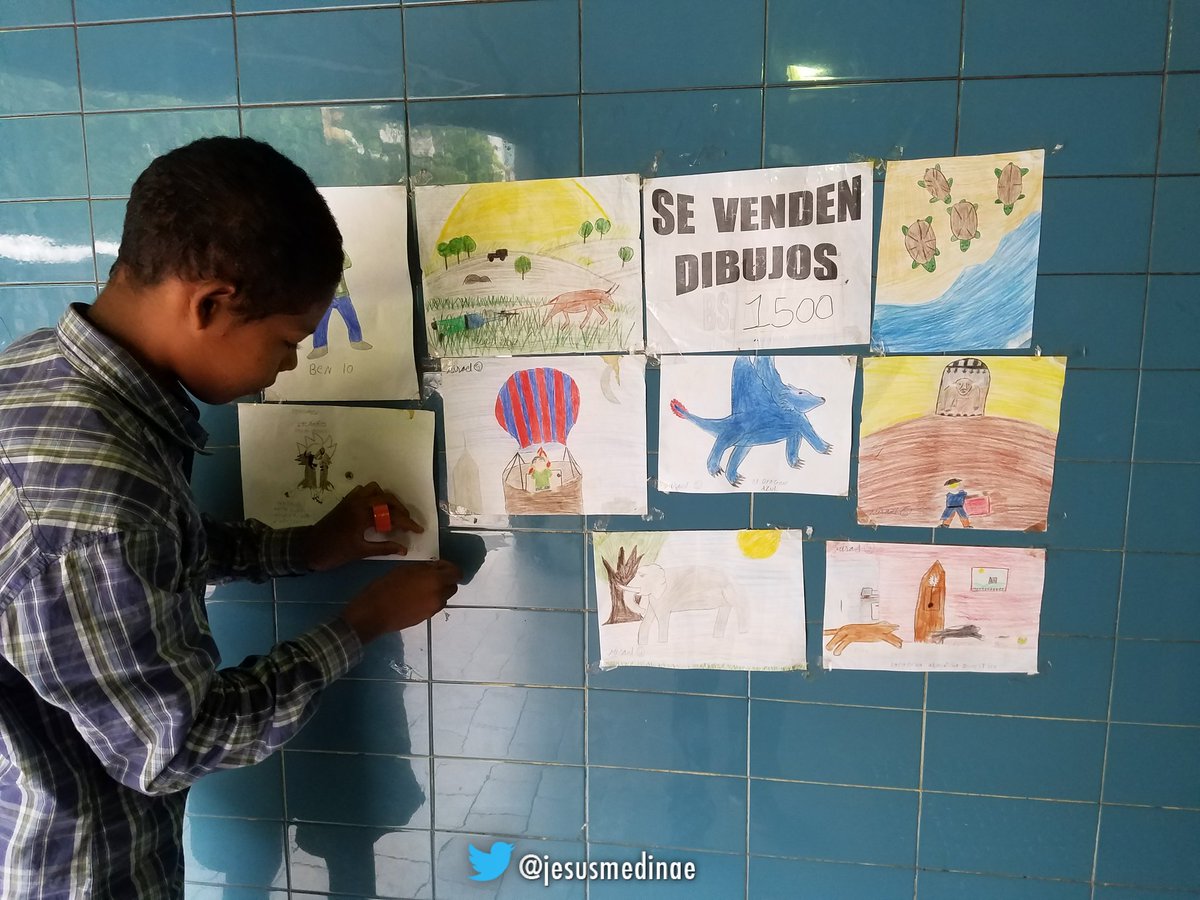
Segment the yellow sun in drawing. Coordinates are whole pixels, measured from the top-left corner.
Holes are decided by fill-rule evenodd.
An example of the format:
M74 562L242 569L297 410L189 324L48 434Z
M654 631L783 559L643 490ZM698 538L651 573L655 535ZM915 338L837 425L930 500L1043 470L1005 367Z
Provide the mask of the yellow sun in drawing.
M776 528L769 530L743 530L738 532L737 539L739 547L745 556L752 559L763 559L771 557L777 550L781 541L782 532Z
M579 239L576 232L582 222L609 216L603 207L587 189L574 179L545 179L536 181L483 183L469 186L447 216L437 242L447 242L458 235L469 234L480 247L492 247L504 244L515 250L535 251Z

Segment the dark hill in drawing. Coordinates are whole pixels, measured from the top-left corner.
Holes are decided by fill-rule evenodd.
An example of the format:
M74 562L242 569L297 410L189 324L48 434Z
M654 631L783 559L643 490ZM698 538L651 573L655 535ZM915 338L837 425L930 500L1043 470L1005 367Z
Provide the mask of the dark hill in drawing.
M1027 530L1045 528L1052 479L1056 435L1030 422L993 416L961 418L930 416L887 427L861 440L858 502L860 523L914 525L923 520L936 527L944 507L945 481L952 476L960 478L971 495L991 492L992 514L973 519L975 528Z

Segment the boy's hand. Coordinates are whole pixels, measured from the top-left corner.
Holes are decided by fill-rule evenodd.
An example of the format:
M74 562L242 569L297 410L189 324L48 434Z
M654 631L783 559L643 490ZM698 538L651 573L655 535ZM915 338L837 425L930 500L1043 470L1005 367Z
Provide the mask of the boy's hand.
M401 532L423 533L424 528L412 519L407 509L393 493L384 490L375 482L354 487L326 516L308 530L305 552L305 560L313 571L325 571L349 562L373 556L402 555L407 554L407 547L393 540L383 541L368 541L364 536L367 529L373 527L375 522L373 507L378 504L386 504L390 514L392 528L389 537Z
M386 633L397 631L424 621L443 609L457 590L463 574L458 566L446 559L426 562L401 564L370 584L350 601L340 615L355 631L364 645Z

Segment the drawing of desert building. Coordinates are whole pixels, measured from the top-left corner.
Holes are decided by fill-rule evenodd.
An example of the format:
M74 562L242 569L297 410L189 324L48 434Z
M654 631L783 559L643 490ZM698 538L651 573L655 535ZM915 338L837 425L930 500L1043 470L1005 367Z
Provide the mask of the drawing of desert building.
M984 514L971 516L970 524L975 529L1041 531L1047 527L1065 362L1058 357L961 357L910 356L864 359L864 388L859 458L858 521L862 524L937 527L947 507L948 481L957 480L968 494L967 504L980 497Z

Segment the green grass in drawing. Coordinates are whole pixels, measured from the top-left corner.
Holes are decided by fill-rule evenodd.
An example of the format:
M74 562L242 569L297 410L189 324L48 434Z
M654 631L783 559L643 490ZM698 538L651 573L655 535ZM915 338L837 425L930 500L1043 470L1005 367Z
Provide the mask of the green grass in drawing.
M443 356L468 356L501 350L507 353L526 354L567 351L588 352L628 346L635 326L634 310L627 304L614 301L606 308L607 322L594 317L581 327L576 319L563 327L561 318L547 324L550 297L545 303L537 303L527 295L489 295L478 297L434 297L426 300L426 318L431 322L452 319L470 313L481 314L489 320L484 325L461 331L439 330L430 335L431 349ZM517 313L501 317L501 312Z

